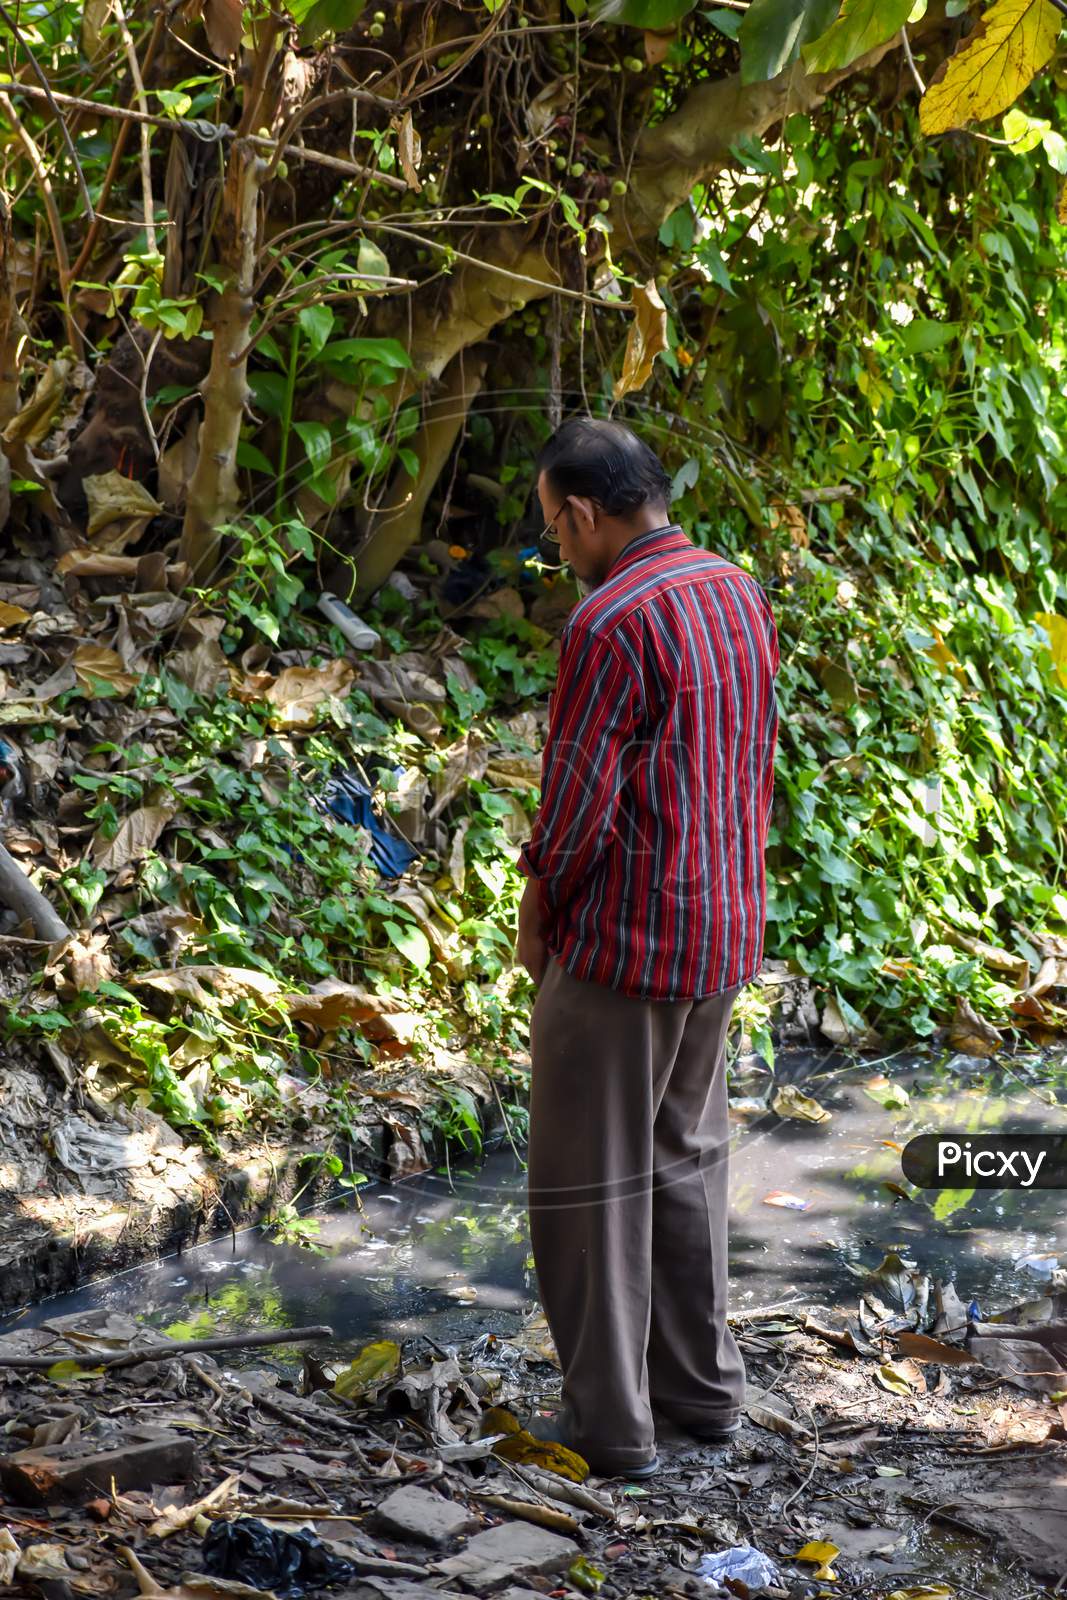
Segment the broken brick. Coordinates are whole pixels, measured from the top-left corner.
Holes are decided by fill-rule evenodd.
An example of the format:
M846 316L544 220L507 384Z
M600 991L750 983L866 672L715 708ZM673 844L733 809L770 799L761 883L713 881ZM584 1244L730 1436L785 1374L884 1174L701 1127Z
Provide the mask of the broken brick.
M194 1442L175 1433L160 1433L150 1439L128 1443L105 1451L86 1453L83 1440L68 1453L63 1447L27 1449L0 1458L0 1482L10 1497L23 1504L46 1504L55 1501L82 1499L86 1494L108 1495L113 1486L118 1490L155 1483L172 1483L190 1480L198 1475L199 1465Z

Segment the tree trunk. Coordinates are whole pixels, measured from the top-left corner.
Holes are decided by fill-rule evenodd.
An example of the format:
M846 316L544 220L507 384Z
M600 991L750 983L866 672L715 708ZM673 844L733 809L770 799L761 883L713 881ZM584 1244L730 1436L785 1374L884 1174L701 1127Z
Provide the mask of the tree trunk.
M246 139L235 139L228 162L219 227L219 260L226 280L211 325L213 340L211 366L203 384L204 410L196 469L189 485L186 510L178 557L189 564L197 581L208 584L215 574L222 536L220 527L234 516L239 503L236 452L249 391L247 381L247 353L255 307L253 286L258 234L258 198L268 165Z
M483 382L487 359L462 352L453 359L445 373L440 391L425 407L422 427L413 446L420 465L414 478L402 469L396 474L386 494L387 510L379 513L356 561L356 594L363 598L379 588L411 545L419 539L426 502L459 437L471 405Z

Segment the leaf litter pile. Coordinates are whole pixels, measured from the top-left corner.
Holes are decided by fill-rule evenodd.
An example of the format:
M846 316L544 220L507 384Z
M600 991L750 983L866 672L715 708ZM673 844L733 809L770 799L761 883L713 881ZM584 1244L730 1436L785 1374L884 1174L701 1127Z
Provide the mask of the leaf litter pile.
M642 1485L593 1478L581 1457L526 1431L533 1412L554 1407L560 1380L543 1318L533 1316L507 1338L490 1332L446 1348L419 1334L401 1346L385 1338L346 1354L324 1328L274 1329L178 1342L102 1307L0 1338L0 1493L0 1593L63 1600L80 1595L297 1600L304 1595L366 1600L424 1600L461 1595L552 1596L877 1596L881 1600L945 1600L1056 1594L1067 1562L1067 1294L1054 1292L983 1322L977 1309L892 1254L863 1282L854 1309L790 1305L747 1312L733 1323L748 1363L749 1391L741 1434L730 1447L709 1449L666 1425L659 1429L660 1476Z

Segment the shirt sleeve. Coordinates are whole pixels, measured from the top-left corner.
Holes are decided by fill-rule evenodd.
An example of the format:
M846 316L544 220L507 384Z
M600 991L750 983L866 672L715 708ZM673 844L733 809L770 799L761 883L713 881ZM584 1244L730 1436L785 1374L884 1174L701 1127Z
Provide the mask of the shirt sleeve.
M542 762L541 804L529 841L521 847L520 869L538 881L542 925L549 927L606 850L615 828L623 776L623 755L636 732L642 713L638 679L610 639L580 629L564 637Z

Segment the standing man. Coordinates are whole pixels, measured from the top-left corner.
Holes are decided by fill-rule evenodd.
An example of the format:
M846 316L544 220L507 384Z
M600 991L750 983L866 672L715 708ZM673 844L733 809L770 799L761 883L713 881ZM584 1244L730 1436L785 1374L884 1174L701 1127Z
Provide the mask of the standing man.
M697 548L669 517L670 479L654 453L621 423L577 417L558 429L539 455L538 492L549 536L588 591L566 624L543 761L541 807L520 863L529 878L520 907L518 954L539 988L531 1021L532 1083L529 1177L531 1239L542 1301L563 1369L563 1407L556 1418L534 1420L533 1432L572 1446L601 1474L646 1478L658 1469L652 1407L702 1440L718 1442L737 1431L744 1394L744 1365L727 1323L727 1097L723 1056L734 998L760 969L766 905L764 861L777 733L774 681L780 659L774 622L761 585L728 559Z

